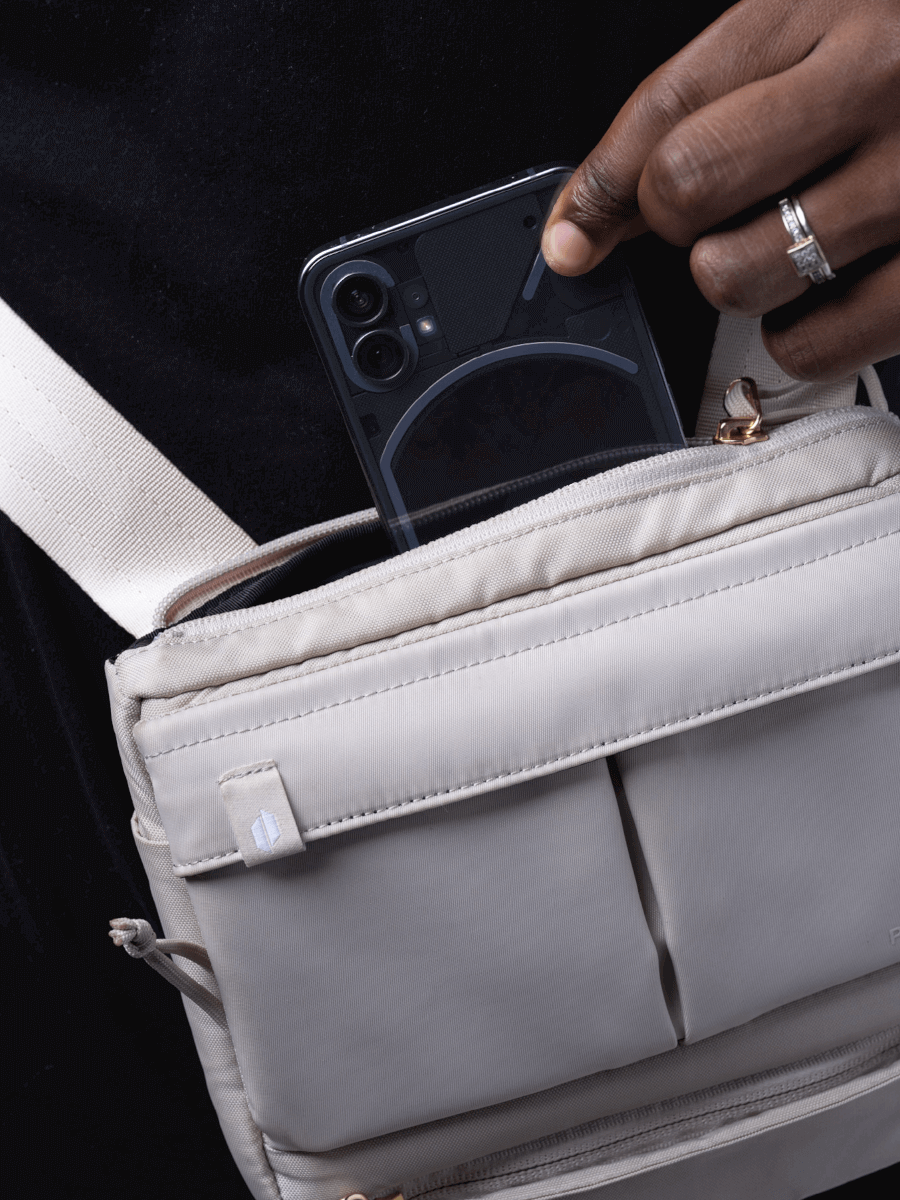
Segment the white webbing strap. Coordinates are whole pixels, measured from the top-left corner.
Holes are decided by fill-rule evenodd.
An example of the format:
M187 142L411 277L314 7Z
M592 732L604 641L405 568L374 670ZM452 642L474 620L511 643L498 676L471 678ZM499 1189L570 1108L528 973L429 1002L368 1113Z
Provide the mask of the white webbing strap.
M137 637L153 629L153 613L160 600L186 579L255 547L253 540L192 483L0 300L0 507L119 624Z
M715 433L719 422L727 416L751 415L742 413L726 413L723 402L724 394L730 382L741 377L751 377L756 381L763 415L769 422L781 423L828 409L855 405L858 376L855 372L840 382L826 384L801 382L787 375L769 355L762 341L760 318L743 318L721 314L719 320L694 436L709 438ZM888 406L874 367L867 367L861 373L872 407L887 411Z

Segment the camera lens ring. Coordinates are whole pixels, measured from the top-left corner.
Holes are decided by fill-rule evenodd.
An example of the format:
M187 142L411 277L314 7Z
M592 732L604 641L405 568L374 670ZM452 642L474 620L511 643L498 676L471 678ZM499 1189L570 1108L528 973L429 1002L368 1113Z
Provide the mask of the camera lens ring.
M362 335L353 347L352 360L358 372L366 379L378 384L387 384L399 380L410 363L410 349L402 337L393 330L384 328L370 331Z
M335 311L343 322L354 327L363 327L371 325L382 319L388 308L388 292L381 280L361 272L357 272L344 278L334 288L332 300Z

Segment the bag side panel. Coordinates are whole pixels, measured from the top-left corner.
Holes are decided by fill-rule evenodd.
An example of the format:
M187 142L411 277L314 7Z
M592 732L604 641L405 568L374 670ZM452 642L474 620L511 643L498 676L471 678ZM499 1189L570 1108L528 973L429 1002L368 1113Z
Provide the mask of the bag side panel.
M202 944L202 937L184 880L173 875L170 847L165 837L153 795L152 786L131 735L140 704L119 690L114 664L107 664L106 669L113 725L128 786L136 808L130 824L166 938ZM255 1200L280 1200L279 1186L267 1158L260 1132L251 1119L229 1033L187 999L185 1008L207 1083L228 1147ZM218 996L218 985L213 975L183 958L178 965Z
M280 1200L281 1192L267 1157L261 1134L251 1117L230 1034L186 998L184 1005L207 1083L229 1150L255 1200ZM133 832L166 937L202 944L202 938L184 881L172 875L169 844L149 842L138 833L133 823ZM179 965L212 991L218 992L214 976L187 960L179 958Z

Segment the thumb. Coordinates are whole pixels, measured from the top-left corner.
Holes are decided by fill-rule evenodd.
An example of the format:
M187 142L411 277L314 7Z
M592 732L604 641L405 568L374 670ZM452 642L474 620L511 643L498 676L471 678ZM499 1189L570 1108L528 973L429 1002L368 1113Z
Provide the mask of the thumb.
M570 276L582 275L603 260L617 243L642 231L637 196L642 173L657 144L684 118L751 81L782 72L809 53L810 35L808 12L810 5L785 5L783 0L755 0L734 5L681 51L644 80L626 102L602 138L569 179L553 207L542 234L542 249L545 261L557 273ZM766 35L770 24L779 35Z
M611 188L604 186L601 175L591 169L592 163L588 158L574 173L557 199L545 225L542 235L542 252L547 265L558 274L571 277L584 274L603 261L618 243L646 231L647 227L639 212L636 194L616 199Z

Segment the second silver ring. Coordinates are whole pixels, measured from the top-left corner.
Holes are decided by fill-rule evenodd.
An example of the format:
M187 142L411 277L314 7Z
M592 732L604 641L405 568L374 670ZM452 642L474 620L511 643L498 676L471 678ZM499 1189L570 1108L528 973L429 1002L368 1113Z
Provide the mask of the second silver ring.
M781 199L778 203L783 223L794 243L786 250L799 276L810 278L813 283L822 283L836 278L808 221L799 200L796 196Z

